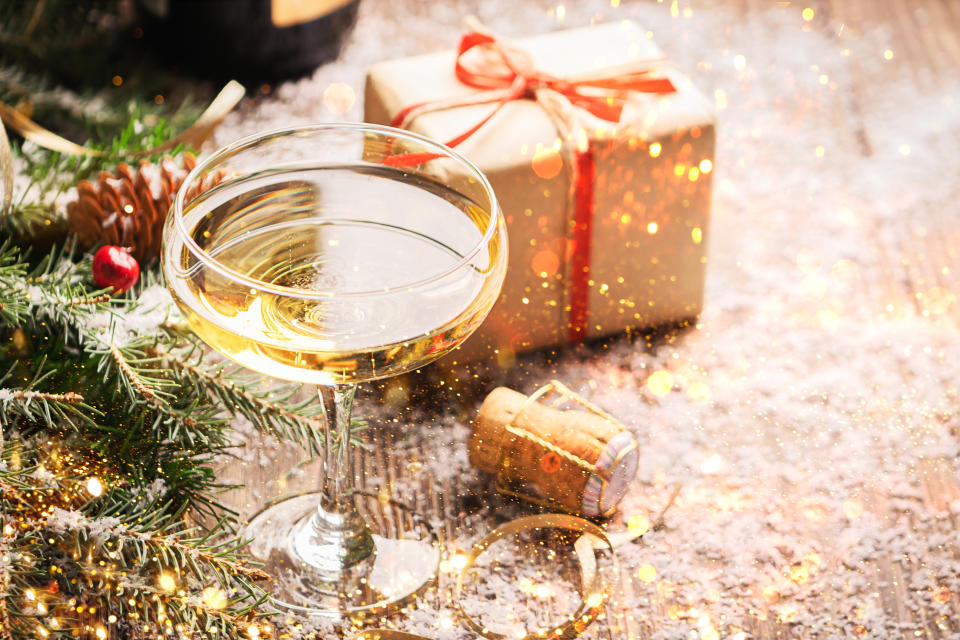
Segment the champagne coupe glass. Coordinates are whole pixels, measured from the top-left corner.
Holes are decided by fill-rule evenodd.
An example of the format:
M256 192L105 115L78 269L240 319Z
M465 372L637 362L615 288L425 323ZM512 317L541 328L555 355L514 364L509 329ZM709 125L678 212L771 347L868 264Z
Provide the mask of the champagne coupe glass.
M243 366L269 376L318 386L325 413L324 477L321 491L276 502L251 519L244 534L251 539L250 552L273 578L270 589L277 606L306 613L338 615L375 610L413 596L435 576L440 552L429 540L398 539L373 534L355 506L353 457L350 445L350 415L356 384L414 370L454 349L478 327L499 295L507 263L506 229L491 186L476 166L443 145L406 131L365 124L321 124L266 132L232 143L196 166L180 188L165 227L162 269L171 294L195 332L212 348ZM213 174L224 179L211 188Z

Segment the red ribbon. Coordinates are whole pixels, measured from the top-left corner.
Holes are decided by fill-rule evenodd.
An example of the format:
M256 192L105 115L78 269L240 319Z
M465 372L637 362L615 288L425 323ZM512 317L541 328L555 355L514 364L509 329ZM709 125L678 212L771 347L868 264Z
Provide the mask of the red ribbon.
M491 112L470 128L445 143L454 148L473 135L496 115L504 105L515 100L528 99L538 102L554 120L561 134L570 140L577 133L583 134L583 128L570 106L575 106L603 120L618 124L629 91L656 94L674 93L676 89L668 78L652 75L659 60L645 60L622 66L599 70L582 76L561 78L536 69L528 53L485 32L470 31L461 38L456 58L455 75L462 84L482 91L462 97L423 102L408 106L400 111L390 124L395 127L406 127L414 118L425 113L468 105L495 104ZM594 199L595 159L586 135L579 135L587 143L572 145L572 161L566 163L571 185L573 202L570 279L569 340L575 342L585 338L587 326ZM412 153L389 156L384 162L394 166L414 166L441 156L436 154Z

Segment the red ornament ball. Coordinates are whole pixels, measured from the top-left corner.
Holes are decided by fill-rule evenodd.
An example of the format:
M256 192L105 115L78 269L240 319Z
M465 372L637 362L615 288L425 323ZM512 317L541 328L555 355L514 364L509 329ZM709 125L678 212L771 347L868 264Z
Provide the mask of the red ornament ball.
M94 282L101 288L113 288L113 294L124 293L138 281L140 270L138 262L130 253L128 249L110 245L106 245L99 249L94 256L92 270Z

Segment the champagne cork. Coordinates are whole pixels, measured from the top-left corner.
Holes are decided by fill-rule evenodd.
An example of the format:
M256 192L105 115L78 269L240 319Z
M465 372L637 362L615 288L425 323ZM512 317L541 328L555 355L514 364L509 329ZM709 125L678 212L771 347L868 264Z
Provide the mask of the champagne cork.
M570 511L591 517L611 514L622 498L637 469L638 453L635 440L621 425L597 413L579 410L560 410L548 407L508 388L500 387L491 392L482 404L468 444L470 463L480 470L497 475L500 486L523 487L515 494L537 501L551 501Z

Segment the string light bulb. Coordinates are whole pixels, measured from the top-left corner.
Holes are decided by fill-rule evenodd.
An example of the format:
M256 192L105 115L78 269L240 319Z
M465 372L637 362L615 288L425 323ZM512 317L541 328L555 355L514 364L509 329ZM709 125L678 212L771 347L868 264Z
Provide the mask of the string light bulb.
M89 477L86 483L86 489L89 494L94 497L100 497L103 493L104 488L102 483L99 478L95 477Z
M168 572L162 572L158 578L158 584L163 591L172 592L176 589L176 582L174 576Z

